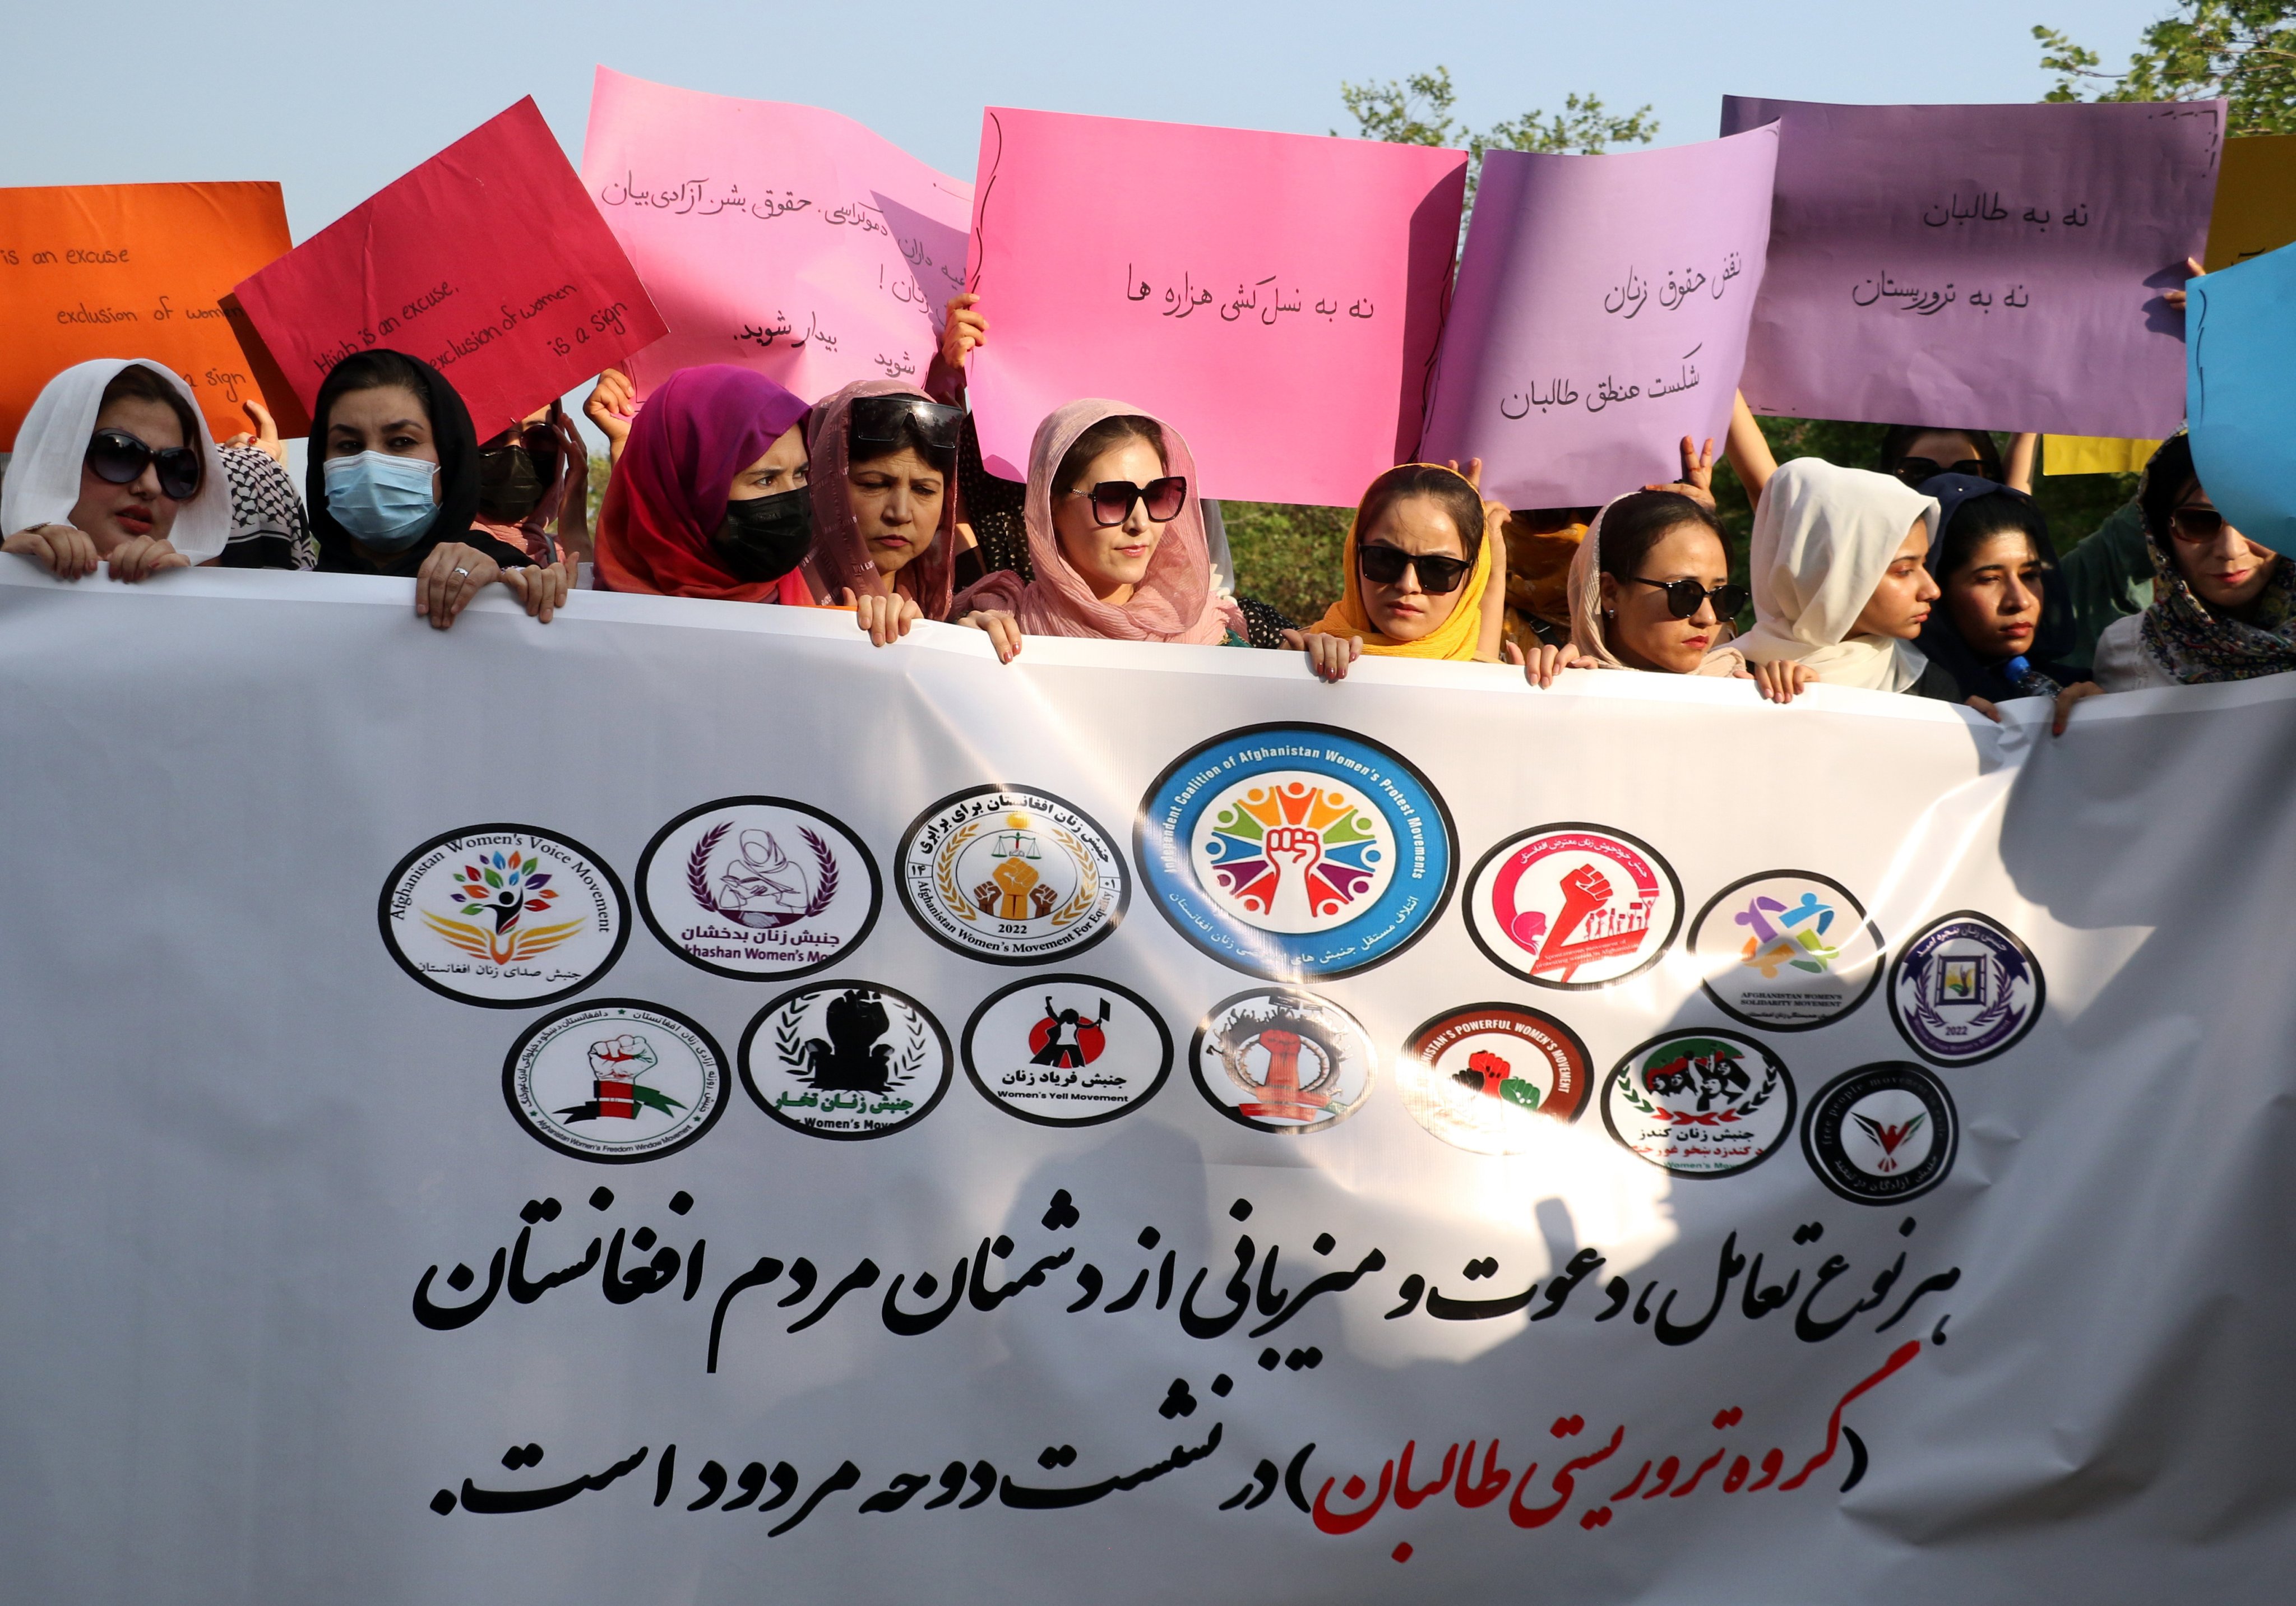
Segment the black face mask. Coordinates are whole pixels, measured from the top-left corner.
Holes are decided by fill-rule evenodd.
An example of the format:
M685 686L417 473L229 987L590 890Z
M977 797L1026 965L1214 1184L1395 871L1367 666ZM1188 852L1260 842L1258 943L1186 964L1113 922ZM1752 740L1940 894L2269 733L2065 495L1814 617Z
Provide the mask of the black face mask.
M515 445L482 451L480 455L480 509L485 513L504 522L524 520L540 501L547 488L532 455L524 446Z
M814 539L812 496L808 488L799 488L758 498L728 501L725 520L710 538L711 552L730 574L747 584L775 580L796 569L810 553Z

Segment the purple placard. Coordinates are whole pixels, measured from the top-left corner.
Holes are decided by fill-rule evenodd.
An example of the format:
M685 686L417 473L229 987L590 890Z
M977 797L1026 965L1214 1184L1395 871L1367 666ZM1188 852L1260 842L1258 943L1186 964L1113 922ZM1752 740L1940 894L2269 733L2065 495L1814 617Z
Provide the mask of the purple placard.
M2203 249L2222 146L2224 102L1865 107L1725 96L1724 134L1775 122L1781 129L1768 270L1755 315L1741 388L1758 414L2102 436L2161 438L2177 428L2184 407L2184 317L2163 299Z
M1588 157L1491 151L1485 157L1421 451L1430 460L1482 458L1485 494L1517 509L1597 504L1644 484L1678 479L1680 438L1722 441L1763 275L1779 136L1774 128L1758 128L1732 137L1669 149Z

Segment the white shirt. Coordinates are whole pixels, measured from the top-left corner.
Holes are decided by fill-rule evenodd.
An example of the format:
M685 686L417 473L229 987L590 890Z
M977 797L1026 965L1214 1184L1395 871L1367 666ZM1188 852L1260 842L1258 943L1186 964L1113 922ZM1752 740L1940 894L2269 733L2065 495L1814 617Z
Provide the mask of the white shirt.
M2099 634L2091 668L2096 683L2103 692L2117 692L2176 685L2179 683L2164 672L2142 647L2141 633L2144 614L2139 613L2117 619Z

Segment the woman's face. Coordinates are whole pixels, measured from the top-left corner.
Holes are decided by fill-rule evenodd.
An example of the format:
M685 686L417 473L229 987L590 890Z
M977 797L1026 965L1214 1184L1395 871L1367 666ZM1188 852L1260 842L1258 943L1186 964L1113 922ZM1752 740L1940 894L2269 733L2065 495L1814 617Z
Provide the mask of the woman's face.
M345 392L335 398L329 417L324 448L328 459L355 456L370 451L439 464L440 460L430 421L422 399L405 386L390 385ZM434 471L430 491L435 504L440 496L439 475Z
M808 485L808 461L801 424L791 427L777 438L765 455L737 474L728 493L728 501L753 500L794 489Z
M1436 594L1424 589L1415 565L1406 569L1398 582L1377 585L1362 573L1359 562L1357 577L1364 605L1374 629L1392 641L1405 643L1423 639L1443 625L1466 590L1465 580L1448 593ZM1382 545L1412 554L1465 560L1461 538L1448 514L1431 497L1412 496L1393 501L1368 529L1358 535L1358 549Z
M79 495L67 521L91 537L99 556L104 556L134 536L168 538L181 504L160 491L156 466L147 463L136 479L127 485L111 484L82 463ZM125 397L102 406L91 430L113 430L126 432L155 452L188 445L175 410L164 402Z
M1144 487L1168 471L1154 448L1146 441L1133 437L1119 443L1088 463L1074 484L1062 488L1054 500L1053 521L1062 554L1099 600L1122 602L1144 578L1167 528L1148 519L1144 498L1135 500L1120 526L1096 525L1092 509L1091 490L1095 484L1114 479Z
M848 503L866 547L881 573L888 578L930 548L939 523L947 490L947 475L907 447L890 455L849 465L847 477Z
M1981 660L1993 663L2030 652L2043 606L2042 578L2046 568L2027 534L2011 529L1981 540L1960 567L1943 579L1942 593L1951 619L1969 649Z
M1916 519L1849 634L1852 635L1875 635L1906 640L1915 639L1930 614L1931 603L1941 594L1939 587L1923 565L1929 545L1925 519Z
M1633 668L1679 674L1693 673L1719 638L1724 621L1717 618L1711 598L1702 599L1697 611L1687 619L1674 616L1666 593L1654 585L1626 583L1605 574L1601 581L1606 640L1615 654ZM1721 541L1706 525L1685 521L1665 531L1646 553L1637 569L1636 578L1666 584L1688 578L1708 592L1727 583L1727 559Z
M2275 553L2245 538L2227 520L2197 541L2185 538L2186 529L2201 530L2217 515L2208 495L2196 480L2190 485L2171 515L2171 544L2177 566L2194 594L2211 608L2235 611L2256 601L2268 583L2276 560ZM2179 518L2188 513L2201 515L2197 518Z

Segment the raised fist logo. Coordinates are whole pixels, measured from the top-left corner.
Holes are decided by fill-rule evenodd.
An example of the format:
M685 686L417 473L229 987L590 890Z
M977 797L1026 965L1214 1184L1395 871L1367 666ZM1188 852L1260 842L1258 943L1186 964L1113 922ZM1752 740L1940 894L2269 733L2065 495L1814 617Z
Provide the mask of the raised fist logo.
M1264 840L1265 850L1271 860L1278 863L1279 871L1286 861L1302 881L1324 857L1324 843L1320 832L1308 826L1276 825L1267 832Z
M1041 918L1050 914L1057 900L1057 895L1053 888L1041 882L1033 888L1029 895L1037 917Z
M600 1082L631 1083L654 1068L659 1059L645 1037L629 1033L589 1045L588 1059L594 1079Z

